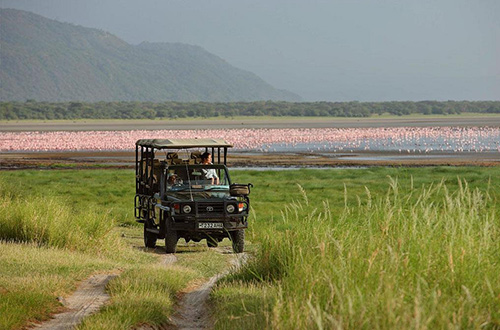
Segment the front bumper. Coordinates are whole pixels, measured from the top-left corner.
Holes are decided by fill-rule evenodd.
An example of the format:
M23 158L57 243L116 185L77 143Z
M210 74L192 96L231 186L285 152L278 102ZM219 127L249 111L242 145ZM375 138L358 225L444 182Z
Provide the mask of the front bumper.
M246 229L248 226L247 215L239 215L220 219L222 218L211 218L187 217L175 216L171 218L170 224L172 229L179 231L190 231L210 233L211 232L224 232L237 230L242 229ZM200 228L199 223L221 223L223 227L219 228Z

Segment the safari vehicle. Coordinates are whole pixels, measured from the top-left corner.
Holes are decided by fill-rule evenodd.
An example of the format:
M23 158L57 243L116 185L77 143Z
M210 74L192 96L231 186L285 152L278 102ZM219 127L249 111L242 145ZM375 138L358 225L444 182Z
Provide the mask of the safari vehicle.
M179 239L198 242L206 238L208 247L215 247L225 238L231 239L234 253L240 253L244 251L245 230L248 225L248 213L250 205L249 196L251 184L240 184L232 183L226 165L228 148L233 146L222 139L144 139L136 141L136 153L135 157L136 173L135 217L137 221L144 224L144 246L154 248L158 239L165 239L166 253L175 253ZM202 152L211 152L213 164L202 164ZM218 178L218 183L212 179L215 173Z

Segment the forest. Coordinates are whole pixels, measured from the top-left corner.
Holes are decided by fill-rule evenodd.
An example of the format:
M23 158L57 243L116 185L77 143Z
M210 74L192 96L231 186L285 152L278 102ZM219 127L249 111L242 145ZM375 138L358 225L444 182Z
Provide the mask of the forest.
M86 102L38 102L31 99L24 102L0 102L0 120L22 120L29 119L33 120L78 119L168 119L200 117L204 118L213 117L262 116L292 116L367 117L375 115L389 114L398 116L414 114L430 115L435 114L490 113L500 113L500 101L420 101L416 102L406 101L376 102L290 102L268 101L215 103L211 102L176 102L172 101L156 103L152 102L98 102L94 103Z

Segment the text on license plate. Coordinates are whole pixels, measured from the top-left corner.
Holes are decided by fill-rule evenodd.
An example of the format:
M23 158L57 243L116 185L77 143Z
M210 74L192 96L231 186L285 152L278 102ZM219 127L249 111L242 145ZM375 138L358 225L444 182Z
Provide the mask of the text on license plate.
M223 223L221 222L202 222L198 223L198 228L201 229L222 229L223 227Z

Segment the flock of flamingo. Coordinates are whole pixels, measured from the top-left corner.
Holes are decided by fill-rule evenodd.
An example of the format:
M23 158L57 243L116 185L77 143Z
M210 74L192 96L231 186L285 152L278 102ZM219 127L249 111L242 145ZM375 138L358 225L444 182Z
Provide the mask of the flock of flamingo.
M496 127L401 127L397 128L371 128L269 129L157 130L109 131L92 131L18 132L0 132L0 152L21 151L120 151L133 150L137 139L165 138L222 138L233 144L235 149L262 152L303 150L312 152L317 151L343 152L356 151L393 151L405 153L454 152L500 152L500 128Z

